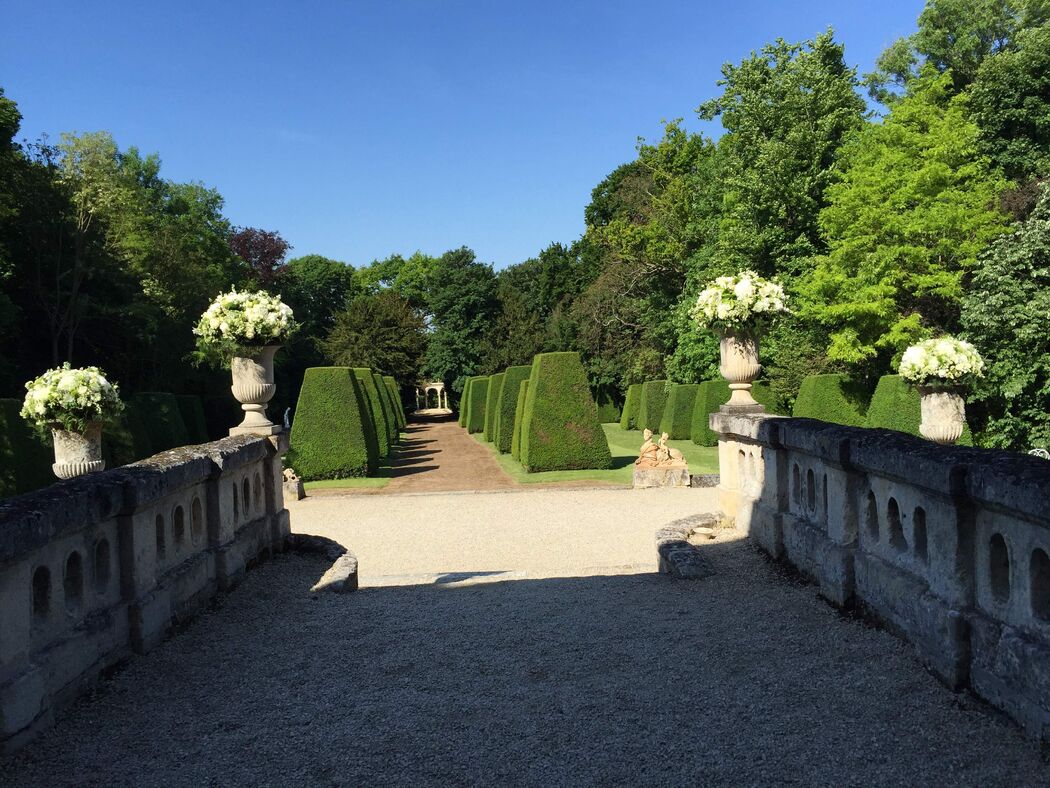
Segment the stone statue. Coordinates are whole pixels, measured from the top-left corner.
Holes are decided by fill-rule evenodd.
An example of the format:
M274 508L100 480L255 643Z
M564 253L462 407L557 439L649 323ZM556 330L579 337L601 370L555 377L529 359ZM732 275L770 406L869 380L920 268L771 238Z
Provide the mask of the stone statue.
M686 464L684 456L682 452L672 447L667 446L668 433L664 432L661 436L659 443L659 457L661 466L677 466Z
M652 440L653 434L651 430L645 429L643 433L644 441L640 449L639 456L635 461L635 465L641 467L657 467L660 461L659 454L660 449Z

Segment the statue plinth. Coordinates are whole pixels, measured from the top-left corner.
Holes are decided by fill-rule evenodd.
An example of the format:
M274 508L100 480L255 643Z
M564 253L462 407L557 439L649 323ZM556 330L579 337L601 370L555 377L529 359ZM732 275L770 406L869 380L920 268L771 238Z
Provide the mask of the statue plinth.
M646 429L643 434L645 440L640 450L639 457L634 463L633 484L634 488L671 487L690 487L690 475L683 454L676 449L667 446L668 434L663 433L658 443L652 443L652 430Z

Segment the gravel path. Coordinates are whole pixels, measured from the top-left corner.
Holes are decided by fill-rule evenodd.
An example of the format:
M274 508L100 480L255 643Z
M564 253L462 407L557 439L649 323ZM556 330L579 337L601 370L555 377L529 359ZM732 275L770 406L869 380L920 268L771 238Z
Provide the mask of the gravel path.
M515 785L871 784L1047 785L1050 768L1016 726L966 694L952 694L922 670L907 645L886 633L839 616L807 586L791 581L733 531L702 547L717 574L700 582L676 581L650 573L573 575L568 562L492 552L494 542L481 538L472 549L461 542L430 561L414 556L419 571L435 566L521 571L518 580L480 584L383 585L345 595L308 593L327 565L315 558L285 555L259 567L225 603L147 656L133 660L14 760L0 763L0 785ZM384 523L391 534L414 533L419 556L439 549L442 527L420 525L428 512L439 522L453 506L468 506L470 495L354 499L372 507L346 511L343 536L362 535L362 563L384 571L397 553L372 552L367 534ZM651 561L652 534L662 518L703 508L685 499L638 498L640 507L650 512L648 554L632 556L635 511L618 492L579 494L574 513L591 510L607 524L604 532L582 522L592 540L611 539L611 564ZM475 495L474 500L503 497L501 522L475 522L479 534L509 526L521 515L538 530L545 507L565 505L564 492ZM308 530L310 518L303 507L292 513L296 530ZM398 520L409 503L423 513L409 526ZM462 563L446 565L458 550Z

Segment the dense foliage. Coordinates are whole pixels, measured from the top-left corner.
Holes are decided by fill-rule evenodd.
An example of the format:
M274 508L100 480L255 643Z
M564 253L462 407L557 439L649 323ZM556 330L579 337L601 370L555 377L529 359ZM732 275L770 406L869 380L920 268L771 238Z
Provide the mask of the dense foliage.
M659 427L659 433L667 433L671 440L686 439L691 438L693 411L699 384L673 384L670 388Z
M289 465L305 480L334 479L371 475L379 465L378 444L369 406L357 375L345 367L325 367L307 369L297 405L297 417L293 425L290 438L291 449L288 458Z

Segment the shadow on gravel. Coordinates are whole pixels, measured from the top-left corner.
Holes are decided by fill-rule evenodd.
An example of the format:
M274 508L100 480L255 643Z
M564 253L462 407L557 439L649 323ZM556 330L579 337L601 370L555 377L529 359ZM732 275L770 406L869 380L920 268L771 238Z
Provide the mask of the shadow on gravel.
M135 659L15 759L0 763L5 785L271 784L382 785L512 784L516 785L841 784L1047 784L1050 774L1035 744L981 703L948 691L923 671L906 646L889 634L842 620L809 587L785 583L745 540L704 546L715 574L702 581L673 580L656 574L604 575L448 585L499 571L447 572L438 585L371 588L348 594L308 592L329 564L318 556L282 555L257 569L223 604L145 657Z

